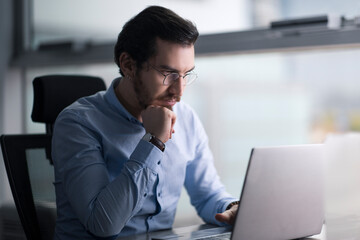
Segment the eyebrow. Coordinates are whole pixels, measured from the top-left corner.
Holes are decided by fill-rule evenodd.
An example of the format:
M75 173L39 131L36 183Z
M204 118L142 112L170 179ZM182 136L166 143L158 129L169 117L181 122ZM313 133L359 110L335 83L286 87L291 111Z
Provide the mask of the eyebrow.
M180 72L180 71L167 65L160 65L159 68L165 70L165 71L174 72L178 72L176 73ZM194 66L189 70L185 72L188 73L194 70L195 68L195 66Z

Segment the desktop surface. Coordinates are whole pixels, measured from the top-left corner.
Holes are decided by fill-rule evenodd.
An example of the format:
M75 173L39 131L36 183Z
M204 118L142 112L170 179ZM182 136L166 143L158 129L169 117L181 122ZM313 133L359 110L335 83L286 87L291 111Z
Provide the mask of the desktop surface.
M231 231L231 227L221 227L209 224L203 224L201 225L196 225L184 227L176 228L165 230L130 236L117 238L116 240L157 240L155 239L162 240L169 239L173 240L180 239L195 239L191 236L196 236L196 232L201 231L209 231L224 232ZM323 227L321 234L310 236L312 237L302 238L305 240L326 240L325 233L325 228Z

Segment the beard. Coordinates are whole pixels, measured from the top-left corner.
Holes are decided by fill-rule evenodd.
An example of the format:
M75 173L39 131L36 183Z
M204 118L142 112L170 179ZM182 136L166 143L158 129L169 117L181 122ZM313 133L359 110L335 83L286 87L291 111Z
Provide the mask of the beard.
M137 75L135 79L133 81L134 91L136 95L140 108L144 110L150 105L152 105L154 101L158 100L161 101L166 101L173 100L177 102L181 101L181 96L180 96L166 92L163 94L157 97L152 97L149 91L143 83L143 80ZM168 106L163 106L165 107L171 110L172 110L172 107Z

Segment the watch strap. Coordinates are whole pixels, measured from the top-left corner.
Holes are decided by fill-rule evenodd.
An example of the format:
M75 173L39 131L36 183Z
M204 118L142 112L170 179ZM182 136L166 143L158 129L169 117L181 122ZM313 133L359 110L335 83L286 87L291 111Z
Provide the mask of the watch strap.
M152 136L149 142L150 142L160 149L160 150L164 152L165 148L165 144L159 139L156 137L152 135Z
M239 203L239 201L233 201L235 202L231 202L227 207L226 210L232 209L231 208L232 206L240 204Z
M155 136L150 133L146 133L144 137L142 138L145 140L151 143L161 150L162 151L164 152L165 148L165 144L159 139Z

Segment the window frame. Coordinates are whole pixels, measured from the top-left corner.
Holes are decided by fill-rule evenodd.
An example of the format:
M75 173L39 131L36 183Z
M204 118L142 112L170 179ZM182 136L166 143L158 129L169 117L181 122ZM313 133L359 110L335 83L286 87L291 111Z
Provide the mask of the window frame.
M337 28L329 28L326 21L318 21L311 22L308 18L294 20L291 25L289 20L284 20L281 26L281 21L271 24L268 28L254 29L243 31L200 35L198 40L195 45L195 50L198 57L210 55L237 53L237 54L267 52L296 51L302 51L325 48L360 48L360 18L348 20L341 18L342 24ZM52 45L50 49L44 50L34 50L31 46L33 29L32 12L33 0L14 0L14 53L10 66L25 68L68 65L100 63L108 63L113 62L113 49L116 41L96 44L91 44L87 42L69 42ZM320 16L320 19L324 19L328 16ZM310 19L319 19L319 17Z

